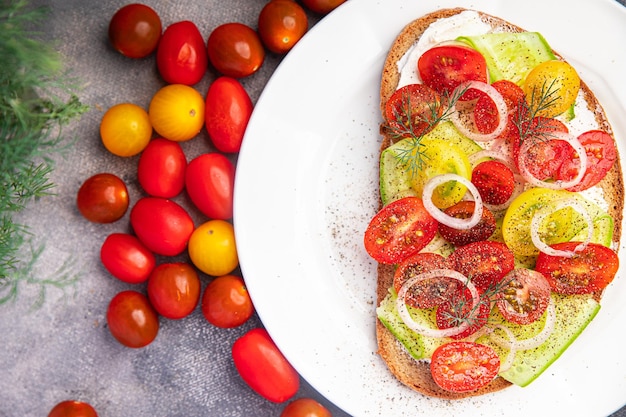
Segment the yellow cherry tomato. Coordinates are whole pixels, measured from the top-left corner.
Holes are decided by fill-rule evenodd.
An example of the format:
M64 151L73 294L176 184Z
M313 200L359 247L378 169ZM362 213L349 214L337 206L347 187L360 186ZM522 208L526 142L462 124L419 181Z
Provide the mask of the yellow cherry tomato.
M231 223L223 220L209 220L195 229L190 238L188 246L188 251L191 261L198 269L207 274L213 276L220 276L230 274L239 264L235 240L234 229Z
M557 60L553 60L543 62L530 71L521 87L526 95L526 99L532 111L537 111L536 115L546 117L554 117L566 111L575 102L580 86L580 79L576 71L572 66L565 62Z
M205 104L204 99L199 92L192 87L181 84L171 84L162 88L156 92L151 101L148 112L153 127L157 133L167 139L178 142L190 140L199 133L204 124L205 110Z
M100 133L103 144L107 150L116 155L124 157L129 157L139 154L147 145L151 139L152 129L148 114L142 107L131 103L122 103L113 106L106 111L100 123Z

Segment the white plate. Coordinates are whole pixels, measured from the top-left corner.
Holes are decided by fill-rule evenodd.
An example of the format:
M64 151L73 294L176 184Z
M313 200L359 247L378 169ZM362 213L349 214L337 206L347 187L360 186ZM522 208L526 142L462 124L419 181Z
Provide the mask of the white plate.
M605 416L626 403L626 357L622 351L626 313L626 281L622 272L608 290L600 313L583 334L549 370L527 388L514 387L491 395L454 402L426 398L398 384L377 354L374 330L376 266L363 249L361 237L377 205L377 172L380 116L378 108L380 71L389 46L402 27L412 19L438 8L458 5L452 1L380 0L350 0L315 26L288 55L269 82L254 111L239 159L235 195L235 227L241 266L259 316L282 351L307 381L342 409L354 416L398 416L459 415L471 408L473 415L495 416L544 415L553 412L563 415ZM626 125L621 119L626 112L626 50L622 43L626 36L626 10L613 0L524 0L477 0L465 5L506 19L528 30L541 31L554 48L572 62L601 100L616 130L621 153L626 156Z

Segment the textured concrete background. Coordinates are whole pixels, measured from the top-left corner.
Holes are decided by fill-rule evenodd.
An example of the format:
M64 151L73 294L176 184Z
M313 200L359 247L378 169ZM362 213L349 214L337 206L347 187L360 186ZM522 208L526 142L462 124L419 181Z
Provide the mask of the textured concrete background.
M73 260L76 269L83 272L82 279L72 291L48 290L44 306L33 311L30 307L37 295L37 286L23 285L16 303L0 307L0 416L44 416L59 401L71 398L90 402L103 417L131 416L278 416L284 405L270 403L252 392L238 376L231 362L230 349L235 339L251 328L262 325L256 316L242 327L230 330L212 328L204 319L198 309L189 317L179 321L161 320L161 329L155 342L141 350L126 349L112 338L106 326L105 311L111 296L130 286L111 278L99 263L100 244L109 233L128 230L128 215L113 225L95 225L84 220L75 209L75 195L83 180L98 172L113 172L127 181L132 202L141 195L135 176L136 159L121 159L106 152L100 143L98 131L99 122L105 110L116 103L128 101L147 107L150 97L162 84L157 75L153 57L131 61L109 48L106 32L110 18L117 9L128 2L123 0L32 0L31 4L51 6L50 18L41 29L54 41L74 72L84 84L80 99L92 108L79 122L65 132L78 138L75 148L59 161L53 180L58 184L56 197L43 200L26 211L23 218L36 233L34 241L47 243L43 260L36 269L41 278L52 274L68 259ZM159 13L165 26L178 20L193 19L205 37L219 24L234 21L256 27L256 19L266 0L192 1L144 0ZM280 60L279 56L269 55L260 72L241 81L255 102L265 85ZM183 145L189 160L195 155L212 150L204 134ZM338 417L348 416L318 394L304 380L297 397L313 397L322 402ZM210 72L196 88L204 94L215 74ZM312 26L320 16L309 15ZM614 415L626 417L626 408ZM200 213L193 212L194 219L201 219Z

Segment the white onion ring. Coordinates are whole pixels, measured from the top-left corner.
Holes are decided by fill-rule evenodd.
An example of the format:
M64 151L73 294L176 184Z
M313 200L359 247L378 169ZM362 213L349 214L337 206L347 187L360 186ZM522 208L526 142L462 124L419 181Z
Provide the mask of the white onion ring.
M491 133L483 134L468 128L461 119L458 110L451 113L450 120L461 133L467 137L475 141L482 142L490 141L495 139L503 132L506 127L508 118L508 108L501 94L491 85L480 81L469 81L460 84L454 91L453 96L455 96L464 90L475 89L480 91L488 95L494 103L498 112L499 122L496 128Z
M530 230L532 242L540 251L552 256L571 258L577 253L585 249L591 240L593 235L593 221L587 209L574 198L566 199L558 200L555 205L551 205L536 211L531 220ZM558 250L551 247L542 241L539 235L539 228L543 220L552 213L567 207L571 207L582 215L587 225L587 234L586 239L575 247L572 251L566 250Z
M490 335L491 339L500 347L508 349L527 350L535 348L546 342L554 330L556 319L556 310L552 296L546 310L546 319L544 327L540 333L531 338L519 340L512 342L494 334Z
M551 132L546 136L549 136L549 140L562 140L568 143L576 152L580 163L580 167L576 177L569 181L544 181L537 178L531 173L526 165L526 158L523 157L535 143L531 140L525 139L520 148L518 159L518 164L520 172L526 181L534 186L546 188L554 190L566 189L577 185L582 179L587 169L588 164L586 150L580 142L577 137L569 133L561 132Z
M507 327L500 324L493 327L503 331L507 336L509 340L511 346L504 362L501 363L499 372L504 372L511 368L514 362L516 353L519 350L517 342L517 339L511 330ZM492 336L493 332L489 335Z
M435 176L428 181L424 187L422 195L422 200L425 208L429 213L433 217L439 222L449 227L459 230L467 230L477 225L481 220L483 212L483 202L477 188L468 179L456 174L449 173ZM457 181L464 185L472 195L475 203L473 215L468 219L462 219L447 215L434 204L432 200L432 195L435 189L440 185L450 181Z
M407 293L412 286L423 280L439 277L445 277L455 279L463 283L470 292L472 297L473 306L479 305L480 297L478 291L470 279L457 271L449 269L435 269L430 271L419 274L405 281L398 292L396 303L396 308L400 317L407 326L414 331L425 336L430 337L441 338L454 336L459 334L466 330L469 326L469 321L464 321L458 326L445 329L436 329L423 326L413 320L408 310L405 298Z

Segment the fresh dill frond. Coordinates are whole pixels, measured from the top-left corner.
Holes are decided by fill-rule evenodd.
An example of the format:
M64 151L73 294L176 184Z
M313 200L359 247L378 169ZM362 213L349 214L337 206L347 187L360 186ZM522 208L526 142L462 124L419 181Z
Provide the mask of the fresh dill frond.
M0 117L0 294L0 304L13 299L20 281L47 287L53 285L54 279L38 280L28 275L40 252L22 250L30 231L28 226L15 223L14 216L25 208L28 204L52 193L54 185L49 178L54 168L53 154L67 150L70 143L62 134L62 127L89 109L77 98L75 82L64 69L62 58L35 28L46 16L45 8L30 8L26 0L14 0L0 2ZM68 282L63 273L57 282L62 286Z
M548 118L539 117L556 104L559 99L559 92L554 78L549 84L543 83L540 90L533 89L529 101L524 99L520 100L514 121L516 127L519 132L519 143L521 144L525 140L529 138L546 141L550 139L550 133L553 129Z

